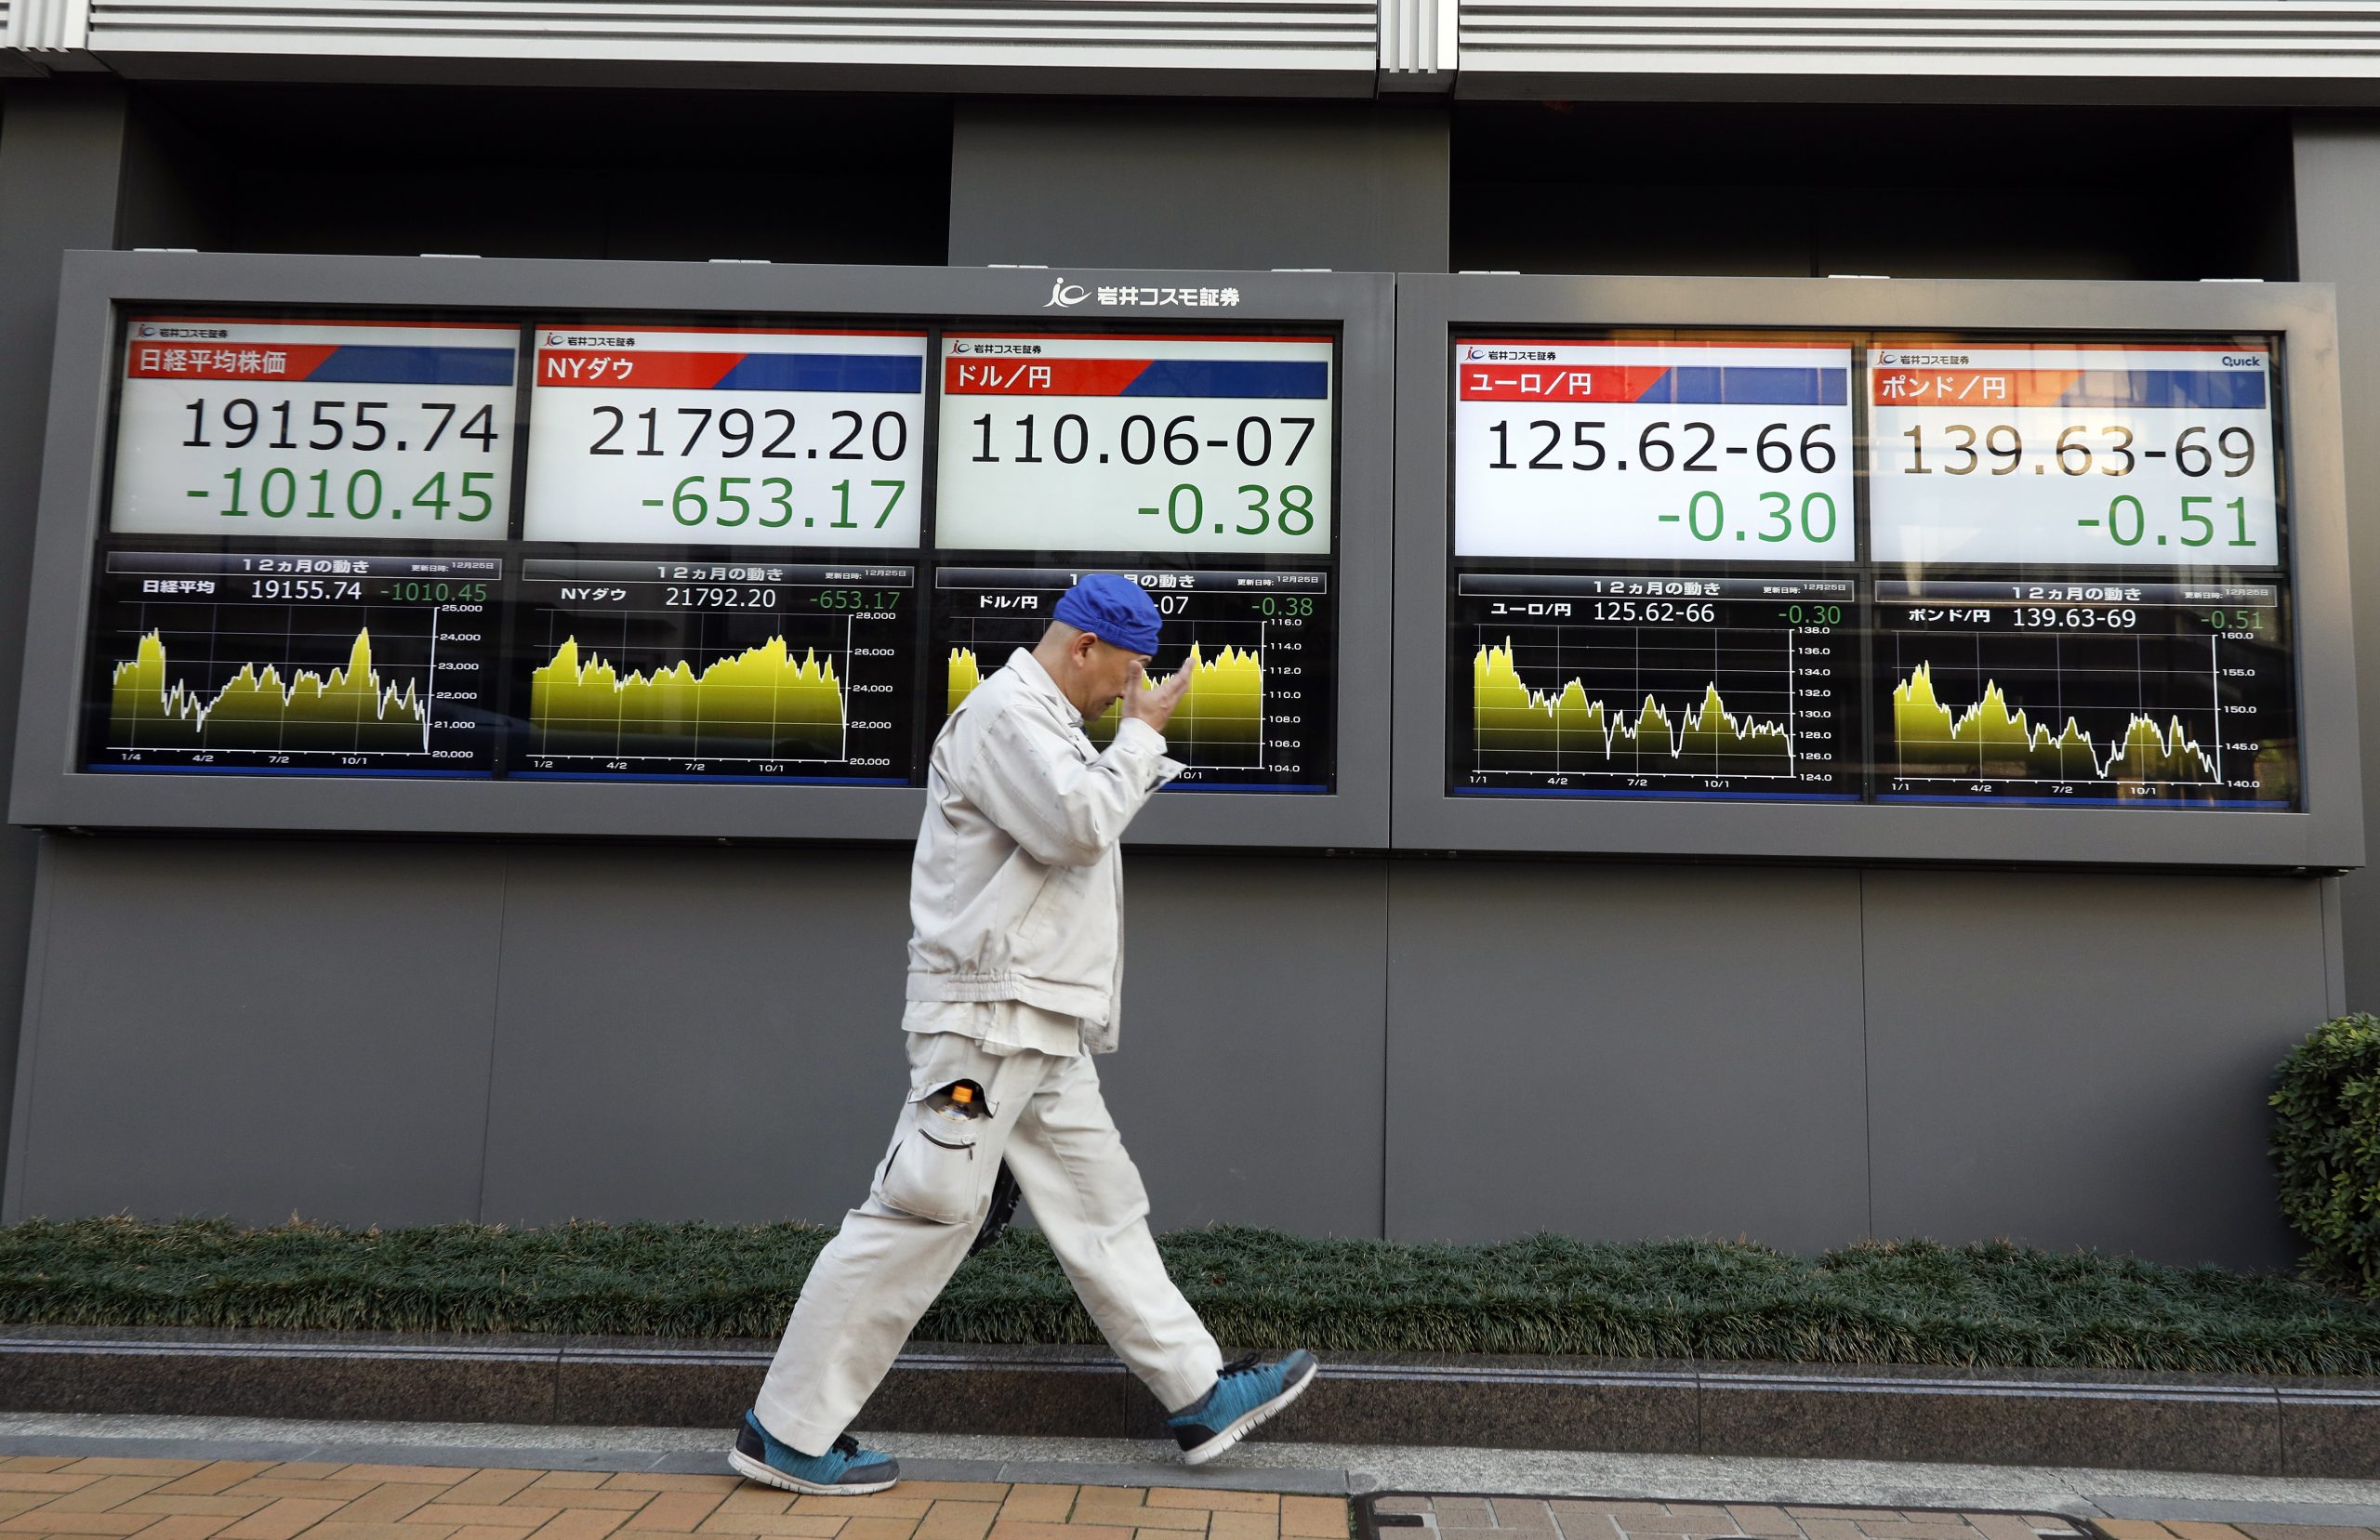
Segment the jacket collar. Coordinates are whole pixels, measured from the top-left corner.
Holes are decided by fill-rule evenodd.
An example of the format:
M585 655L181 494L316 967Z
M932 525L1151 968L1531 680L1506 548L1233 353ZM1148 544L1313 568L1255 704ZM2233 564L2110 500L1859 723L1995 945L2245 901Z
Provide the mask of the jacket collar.
M1024 687L1051 704L1072 727L1081 728L1084 718L1029 650L1020 648L1013 651L1006 666L1018 672Z

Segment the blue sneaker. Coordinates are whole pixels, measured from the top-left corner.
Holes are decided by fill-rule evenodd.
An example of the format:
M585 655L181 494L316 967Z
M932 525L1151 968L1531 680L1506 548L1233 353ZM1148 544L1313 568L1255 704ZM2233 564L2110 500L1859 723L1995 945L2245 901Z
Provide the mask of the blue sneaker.
M1273 1365L1259 1365L1256 1354L1248 1355L1223 1366L1215 1386L1199 1401L1168 1417L1187 1465L1197 1466L1216 1457L1296 1400L1311 1382L1319 1366L1314 1355L1302 1349L1291 1351Z
M793 1492L821 1495L873 1494L892 1487L899 1476L897 1462L882 1453L862 1450L849 1435L837 1438L827 1452L819 1455L801 1454L769 1433L748 1411L728 1460L734 1469L749 1480Z

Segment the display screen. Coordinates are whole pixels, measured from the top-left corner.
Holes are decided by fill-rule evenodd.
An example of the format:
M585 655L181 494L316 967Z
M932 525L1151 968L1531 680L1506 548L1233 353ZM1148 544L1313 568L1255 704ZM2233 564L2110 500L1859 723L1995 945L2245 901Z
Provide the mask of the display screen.
M932 655L945 670L943 713L1045 629L1055 601L1083 571L1123 572L1147 589L1167 620L1152 677L1191 666L1192 684L1165 731L1170 756L1190 767L1168 791L1327 793L1336 784L1337 634L1335 341L1316 336L1033 333L949 333L943 339L935 544L943 555L934 587ZM1095 744L1112 737L1121 707L1085 725Z
M1469 342L1458 347L1454 421L1455 483L1454 540L1458 556L1790 562L1847 560L1853 558L1851 351L1847 347L1675 341Z
M1453 795L1911 801L2275 810L2299 807L2295 681L2272 339L2129 339L1634 334L1589 337L1453 337L1447 721L1448 792Z
M1877 348L1871 372L1873 558L1886 563L2269 568L2281 563L2270 349L2261 343L2221 347L2043 344Z
M1333 549L1334 345L1329 338L1013 335L953 334L944 338L937 545L945 549L1329 556Z
M1165 571L1127 573L1146 586L1165 619L1163 640L1148 669L1157 678L1188 666L1191 683L1164 731L1170 756L1189 767L1171 785L1214 791L1316 792L1329 790L1333 770L1332 639L1336 633L1329 574L1322 572ZM945 710L954 709L979 682L1040 638L1057 600L1080 574L1064 569L944 568L938 573L934 609L935 650L945 663ZM1084 725L1093 744L1104 746L1120 722L1120 703Z
M94 617L94 676L86 700L86 760L95 770L395 776L487 776L496 769L496 629L502 562L483 557L412 556L343 550L337 556L118 550L105 556Z
M401 539L502 540L507 534L511 501L518 328L417 321L304 322L227 316L176 316L127 321L120 362L117 433L109 527L120 534L361 541Z
M530 559L520 573L513 691L528 706L512 737L512 772L541 777L814 781L906 784L913 733L914 650L903 642L916 607L914 568L804 565L761 561Z
M618 543L713 543L775 547L916 547L921 530L925 336L743 329L615 328L555 323L537 327L524 535L530 540Z
M2287 647L2288 619L2278 585L2148 583L2120 570L2075 582L1878 582L1873 717L1879 796L1885 800L2020 800L2285 809L2296 801L2295 707Z
M1846 654L1857 608L1854 583L1842 577L1656 578L1617 570L1573 573L1464 573L1458 583L1449 712L1467 722L1468 762L1453 770L1457 789L1503 795L1587 792L1609 796L1855 798L1860 789L1857 751L1840 736L1858 716Z
M1123 572L1148 590L1168 622L1153 670L1192 669L1192 686L1166 730L1183 791L1329 793L1337 781L1337 338L1303 330L1057 332L845 318L410 314L333 315L129 316L120 335L104 523L96 558L79 762L88 770L902 786L920 784L932 739L965 691L1040 638L1058 598L1084 572ZM1119 714L1085 724L1104 745Z

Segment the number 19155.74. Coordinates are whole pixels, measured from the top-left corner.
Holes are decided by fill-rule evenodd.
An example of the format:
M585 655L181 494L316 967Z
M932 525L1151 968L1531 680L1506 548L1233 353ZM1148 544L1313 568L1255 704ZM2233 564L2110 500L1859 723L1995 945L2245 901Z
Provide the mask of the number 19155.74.
M319 401L311 403L311 420L301 421L296 416L299 403L287 401L261 403L245 397L221 402L215 428L224 435L219 443L209 436L209 402L204 399L188 402L183 409L192 415L190 435L182 441L183 447L240 449L249 446L270 423L274 432L264 447L279 450L307 449L323 453L343 448L366 454L390 446L388 424L377 415L392 404L385 401ZM493 423L493 405L482 404L456 432L456 439L475 441L483 453L492 452L498 437ZM422 402L420 410L440 415L429 436L417 447L426 452L437 449L462 409L461 402ZM402 452L416 446L403 440L391 447Z

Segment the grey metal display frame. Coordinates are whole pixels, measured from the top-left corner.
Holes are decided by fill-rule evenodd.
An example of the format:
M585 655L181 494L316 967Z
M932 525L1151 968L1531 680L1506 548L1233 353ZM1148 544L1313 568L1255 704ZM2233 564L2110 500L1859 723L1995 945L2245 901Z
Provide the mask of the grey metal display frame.
M2329 285L1775 279L1670 279L1400 274L1394 837L1398 849L1832 861L2107 864L2343 870L2362 865L2364 854L2334 302ZM1565 326L2130 332L2235 332L2281 334L2291 567L2296 606L2303 812L2230 812L2137 809L1455 797L1446 794L1446 617L1449 569L1450 340L1457 329Z
M924 803L919 788L103 774L78 770L77 731L109 423L110 372L119 306L150 304L389 306L528 311L699 312L1000 323L1084 321L1323 325L1341 332L1338 775L1335 794L1163 794L1135 821L1130 838L1141 845L1382 848L1388 839L1388 722L1393 483L1391 450L1395 281L1391 274L907 268L145 253L68 253L60 305L10 822L39 826L667 838L905 840L914 837ZM1160 310L1099 303L1099 286L1236 287L1236 308Z

